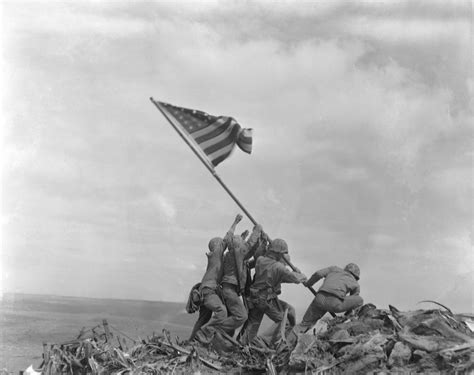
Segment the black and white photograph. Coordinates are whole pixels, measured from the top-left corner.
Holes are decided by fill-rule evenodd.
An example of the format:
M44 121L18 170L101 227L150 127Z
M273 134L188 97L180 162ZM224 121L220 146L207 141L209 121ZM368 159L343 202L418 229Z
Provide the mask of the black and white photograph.
M474 128L473 3L469 0L254 0L163 1L159 0L0 0L0 128L1 144L0 321L0 374L265 374L474 373L473 133Z

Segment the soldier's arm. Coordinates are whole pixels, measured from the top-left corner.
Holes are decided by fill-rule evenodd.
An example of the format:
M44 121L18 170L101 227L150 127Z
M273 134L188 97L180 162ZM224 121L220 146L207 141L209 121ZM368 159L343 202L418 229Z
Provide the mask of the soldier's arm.
M284 263L288 265L288 267L291 263L291 259L289 254L283 254L283 258ZM291 267L294 272L301 273L300 269L293 265Z
M244 259L248 259L253 256L257 248L257 244L261 235L262 231L262 227L260 224L256 224L253 229L251 234L248 240L247 240L245 248L243 250Z
M358 283L356 282L355 281L354 285L351 286L350 291L350 295L359 295L360 293L360 287Z
M262 234L257 243L255 246L255 250L253 253L253 257L249 262L248 264L249 268L254 268L256 264L256 260L261 256L265 255L268 244L268 243L264 234L264 232L262 232Z
M314 285L316 283L323 278L325 278L329 273L333 271L335 267L333 266L325 268L324 268L317 271L312 275L308 281L304 283L306 285L304 286L310 287Z
M234 235L237 224L241 221L243 217L241 214L237 214L231 226L227 232L224 238L225 243L228 245L229 245L233 235Z
M284 266L282 264L282 266L279 271L281 272L281 279L283 283L296 283L294 284L304 283L307 281L307 277L303 274L299 272L295 272L290 270Z

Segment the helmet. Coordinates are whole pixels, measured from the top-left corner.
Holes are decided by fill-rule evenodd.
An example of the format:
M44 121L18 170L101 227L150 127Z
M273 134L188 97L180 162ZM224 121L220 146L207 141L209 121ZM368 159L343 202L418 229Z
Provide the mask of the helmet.
M360 271L359 266L353 263L350 263L345 266L344 270L352 274L356 279L357 280L359 280L360 276Z
M224 241L223 240L223 239L219 237L215 237L210 240L208 246L209 250L212 252L223 246Z
M272 240L271 242L268 250L279 254L287 254L288 252L288 247L287 242L282 239L277 239L279 238Z

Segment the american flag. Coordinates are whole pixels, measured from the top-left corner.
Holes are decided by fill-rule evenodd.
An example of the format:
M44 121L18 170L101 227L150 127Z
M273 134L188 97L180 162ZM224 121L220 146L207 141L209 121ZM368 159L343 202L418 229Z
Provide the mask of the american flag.
M162 102L155 102L170 120L192 138L207 157L210 162L214 167L224 160L229 157L236 144L245 152L250 154L252 149L252 129L248 129L242 128L232 117L222 116L214 116L202 111L184 108L175 106Z

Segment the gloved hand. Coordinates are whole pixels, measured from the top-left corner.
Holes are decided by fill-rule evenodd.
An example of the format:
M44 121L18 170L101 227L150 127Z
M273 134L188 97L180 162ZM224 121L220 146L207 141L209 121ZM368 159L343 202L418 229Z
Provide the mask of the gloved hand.
M304 286L305 284L306 283L308 279L307 278L304 274L300 273L298 276L299 282L303 284Z
M263 229L262 225L257 223L254 227L254 230L258 230L260 232L264 231L263 230Z
M261 238L268 242L272 242L270 240L270 238L266 232L262 231L261 237L263 237Z
M247 231L246 229L245 231L241 233L241 236L243 240L244 238L244 241L247 237L249 233L248 229Z

